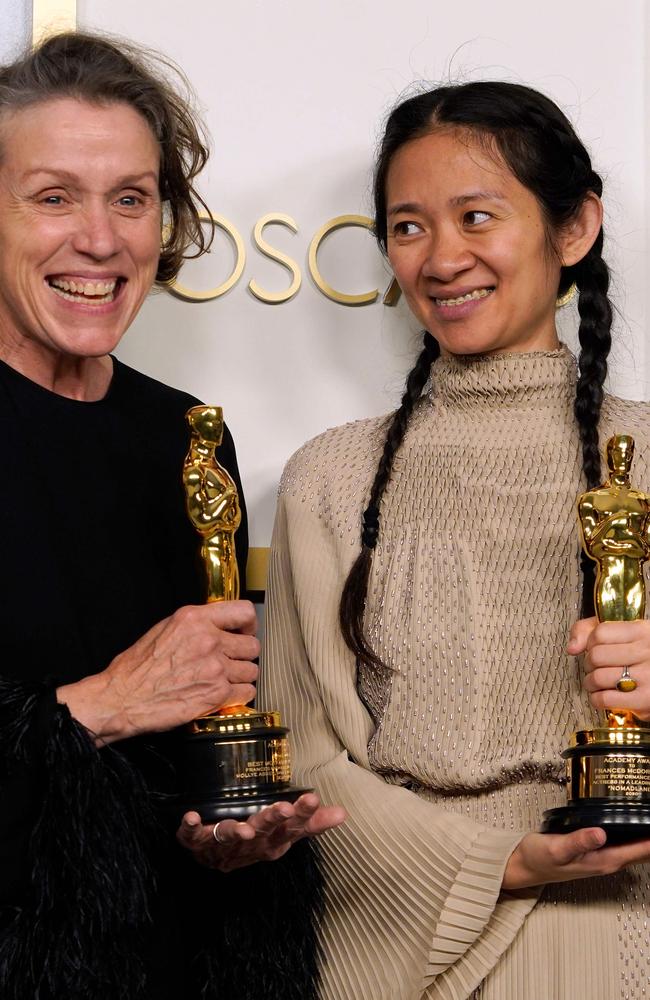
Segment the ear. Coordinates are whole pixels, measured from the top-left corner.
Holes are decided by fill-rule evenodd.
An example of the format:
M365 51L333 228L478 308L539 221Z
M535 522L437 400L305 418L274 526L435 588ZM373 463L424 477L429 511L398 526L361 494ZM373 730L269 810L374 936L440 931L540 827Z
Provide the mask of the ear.
M577 263L584 258L594 244L602 225L603 213L603 208L601 200L594 192L588 192L576 215L560 234L559 239L559 253L562 266L568 267Z

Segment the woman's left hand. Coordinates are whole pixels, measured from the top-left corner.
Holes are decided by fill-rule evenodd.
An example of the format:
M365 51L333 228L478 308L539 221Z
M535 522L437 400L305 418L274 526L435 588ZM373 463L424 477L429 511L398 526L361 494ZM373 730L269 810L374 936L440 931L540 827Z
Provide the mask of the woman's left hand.
M197 812L189 812L184 815L176 835L179 842L191 852L200 864L226 872L261 861L277 860L298 840L304 837L317 835L340 825L346 818L345 810L339 806L321 806L318 796L313 793L305 793L295 803L278 802L241 822L233 820L222 820L217 825L218 840L214 835L215 823L203 825Z
M599 710L629 710L642 721L650 720L650 620L598 622L596 617L576 621L571 631L567 651L571 656L584 653L585 677L583 683L593 707ZM616 687L626 665L632 678L636 683L636 689L631 692L620 692Z

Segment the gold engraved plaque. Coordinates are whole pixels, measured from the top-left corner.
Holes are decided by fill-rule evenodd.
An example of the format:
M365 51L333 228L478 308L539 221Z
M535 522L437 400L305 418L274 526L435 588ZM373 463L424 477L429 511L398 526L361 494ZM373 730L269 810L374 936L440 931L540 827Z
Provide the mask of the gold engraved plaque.
M279 713L274 711L259 712L246 706L238 705L207 713L186 725L181 739L180 760L184 792L181 797L181 811L196 810L206 824L227 818L242 820L276 801L293 801L308 789L291 787L288 730L281 725ZM220 407L195 406L185 415L190 429L190 446L183 468L183 479L188 517L200 537L200 550L207 602L238 600L240 588L235 546L235 533L241 521L241 512L236 485L230 475L216 459L215 450L221 442L223 433L223 415Z
M566 760L568 805L545 812L541 832L566 832L585 827L600 827L606 830L609 843L623 842L648 836L650 829L650 728L627 707L607 708L603 727L574 733L569 747L562 755ZM640 620L645 615L646 595L643 567L650 556L650 496L634 488L629 481L635 441L628 435L616 435L607 442L606 453L609 477L601 487L582 494L578 499L578 513L583 549L596 564L594 603L599 622ZM629 693L637 687L626 666L616 686L619 692Z

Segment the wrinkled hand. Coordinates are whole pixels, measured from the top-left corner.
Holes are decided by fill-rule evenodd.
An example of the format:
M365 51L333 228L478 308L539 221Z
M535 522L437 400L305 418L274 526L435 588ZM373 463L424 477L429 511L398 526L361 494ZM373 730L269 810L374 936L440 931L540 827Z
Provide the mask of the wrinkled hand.
M197 812L186 813L176 834L178 841L191 852L200 864L226 872L258 862L276 860L287 852L294 843L304 837L318 835L343 823L346 818L345 810L338 806L321 806L319 798L315 793L305 793L294 803L278 802L242 822L223 820L218 824L219 843L213 837L214 823L203 825Z
M252 660L259 655L260 645L255 636L257 622L253 605L247 601L231 601L184 607L152 628L132 646L117 656L103 672L57 689L58 700L67 704L72 715L95 735L98 743L108 743L146 732L158 732L173 728L216 708L250 702L256 693L253 685L259 670Z
M583 683L593 707L599 710L629 709L640 719L646 721L650 720L650 621L646 620L614 622L598 622L596 617L577 621L571 631L567 652L571 655L577 655L584 652L585 677ZM627 693L617 691L616 685L626 664L637 685L636 691Z
M585 828L572 833L562 834L547 834L531 833L525 836L511 855L505 870L502 887L505 891L576 879L613 874L632 864L650 860L650 840L644 840L622 845L607 847L605 831L599 828Z

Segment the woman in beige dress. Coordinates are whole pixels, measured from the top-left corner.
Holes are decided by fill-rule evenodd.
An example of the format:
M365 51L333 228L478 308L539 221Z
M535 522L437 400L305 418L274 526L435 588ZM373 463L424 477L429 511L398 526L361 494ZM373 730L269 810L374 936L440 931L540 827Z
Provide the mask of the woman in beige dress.
M603 246L601 180L568 120L548 98L522 85L485 82L439 88L404 101L389 117L375 174L376 235L412 311L424 328L423 347L396 413L335 428L306 444L289 462L282 481L271 560L264 679L265 695L293 729L297 781L315 786L325 801L343 803L350 822L323 838L328 887L323 929L322 996L325 1000L560 1000L638 1000L650 994L649 881L650 839L613 847L600 828L550 835L536 833L544 810L565 804L563 751L573 730L590 728L603 708L629 707L642 720L650 720L650 637L648 621L597 624L592 611L593 576L579 552L575 496L602 483L600 447L614 431L636 437L635 485L648 490L649 405L625 402L604 393L612 314ZM577 361L557 337L555 306L577 285L580 353ZM638 684L632 695L615 690L625 665Z

